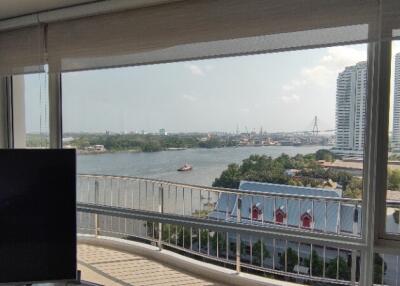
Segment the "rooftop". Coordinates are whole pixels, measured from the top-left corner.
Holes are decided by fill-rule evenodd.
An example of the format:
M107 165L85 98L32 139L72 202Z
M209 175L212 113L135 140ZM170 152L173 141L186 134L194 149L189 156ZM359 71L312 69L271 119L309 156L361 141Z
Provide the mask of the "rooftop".
M239 188L240 190L257 191L270 193L281 194L303 195L306 196L329 197L341 197L341 191L339 190L328 189L309 187L303 187L288 185L268 183L255 182L249 181L241 181Z

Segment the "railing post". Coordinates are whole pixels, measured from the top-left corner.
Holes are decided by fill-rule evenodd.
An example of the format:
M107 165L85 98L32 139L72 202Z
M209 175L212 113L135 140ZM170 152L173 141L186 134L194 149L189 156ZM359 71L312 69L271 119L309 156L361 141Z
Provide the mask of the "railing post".
M97 206L99 203L99 183L96 179L95 181L94 197L94 201ZM99 234L99 218L97 213L94 214L95 228L95 235L98 236Z
M240 234L238 233L236 233L236 272L239 274L241 271L241 241ZM237 195L237 223L240 223L241 219L241 200L240 195Z
M162 214L164 211L164 189L162 185L159 188L159 197L158 212ZM162 250L162 227L163 225L160 221L159 223L159 237L158 244L159 250Z
M356 277L357 259L357 251L354 251L354 249L351 253L352 258L351 263L351 285L354 286L356 285Z

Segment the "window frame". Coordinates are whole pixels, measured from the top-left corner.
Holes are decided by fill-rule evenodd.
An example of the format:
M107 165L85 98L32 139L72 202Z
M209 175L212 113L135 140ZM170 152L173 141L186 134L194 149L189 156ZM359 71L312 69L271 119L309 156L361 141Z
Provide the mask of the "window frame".
M362 215L363 226L361 238L356 240L362 244L361 251L361 272L368 275L360 275L360 285L370 285L372 281L374 255L377 251L381 253L400 254L400 236L389 234L385 232L386 220L386 205L388 142L390 99L391 50L392 40L382 40L368 44L368 83L365 140L364 148L363 195L362 206L363 210ZM50 148L62 148L62 73L53 71L50 65L48 74L49 102L49 116ZM12 115L11 118L15 119L19 114L13 114L13 105L12 101L0 101L0 107ZM13 135L12 125L2 128L0 132L12 141ZM6 96L10 94L12 89L0 89L1 96ZM294 235L289 231L282 231L282 235L290 239L290 235ZM310 235L305 233L298 239L307 239ZM3 80L12 81L12 76L2 77ZM14 148L11 143L5 148ZM337 242L345 239L336 237Z

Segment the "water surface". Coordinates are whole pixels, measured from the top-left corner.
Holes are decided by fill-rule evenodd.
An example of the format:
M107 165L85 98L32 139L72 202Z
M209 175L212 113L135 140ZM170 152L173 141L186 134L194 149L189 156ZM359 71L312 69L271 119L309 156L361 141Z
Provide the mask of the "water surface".
M219 177L222 171L231 163L239 163L253 154L265 155L273 157L276 157L283 153L290 155L314 153L318 150L327 147L319 146L265 146L263 147L237 147L206 149L200 148L172 151L165 151L150 153L111 153L92 155L82 155L78 156L78 172L86 174L97 174L120 175L144 177L162 179L177 182L200 185L210 186L216 177ZM188 172L178 172L177 169L186 163L193 165L193 170Z

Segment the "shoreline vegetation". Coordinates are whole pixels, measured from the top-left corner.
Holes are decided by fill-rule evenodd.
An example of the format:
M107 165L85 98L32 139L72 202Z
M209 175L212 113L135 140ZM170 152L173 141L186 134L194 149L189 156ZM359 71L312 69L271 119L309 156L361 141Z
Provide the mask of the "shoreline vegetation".
M108 154L127 153L152 153L166 151L181 151L189 149L194 149L199 148L201 147L194 147L190 148L168 148L157 151L147 152L145 152L139 149L133 149L113 150L104 150L100 151L92 150L93 151L83 150L77 149L77 154L82 155L91 155ZM217 148L225 148L223 147L214 147ZM63 147L66 148L72 148L70 147ZM74 148L76 147L71 147Z
M214 187L238 188L240 181L243 180L300 186L336 189L341 189L343 197L354 198L361 198L362 190L362 178L340 168L330 168L323 162L334 162L343 158L326 149L322 149L313 154L290 156L283 154L274 159L265 155L252 155L240 164L229 164L227 167L213 183ZM213 136L205 134L180 134L172 135L142 134L72 134L64 144L64 148L77 148L79 155L90 155L122 152L137 153L142 152L175 151L193 148L202 148L245 147L241 144L240 135L225 135ZM388 189L395 191L400 191L400 169L389 166L388 171ZM43 146L43 137L33 135L28 137L27 145L31 147ZM389 158L396 161L400 160L400 154ZM272 145L246 145L249 146L279 146L280 144ZM307 144L311 146L316 144Z
M175 150L181 150L193 148L203 148L207 149L229 147L242 147L281 146L322 146L329 145L329 137L321 136L316 137L307 135L294 137L289 134L274 133L268 134L264 132L257 133L253 132L236 134L220 132L210 133L178 133L174 134L142 133L123 133L125 134L105 132L107 133L65 133L63 140L64 148L76 148L80 154L119 152L153 152ZM48 146L48 135L32 133L27 135L27 146L34 148L42 148Z
M303 155L299 154L292 157L284 153L276 158L264 155L252 155L240 164L230 164L212 184L213 187L233 188L238 189L241 180L298 186L331 189L341 191L343 197L361 199L362 195L363 184L362 177L353 174L340 168L336 168L326 167L326 162L334 162L342 158L328 150L324 149L320 149L316 153ZM396 169L388 168L388 188L392 191L400 191L400 169Z
M75 148L80 151L82 150L86 150L92 146L99 145L103 145L106 152L150 152L167 151L182 150L192 148L208 148L231 147L239 146L239 141L231 136L209 136L206 134L190 134L168 135L144 134L81 134L77 136L71 136L71 138L66 144L72 148Z
M77 149L77 153L80 155L92 155L105 154L124 153L153 153L151 152L145 152L140 149L134 149L114 150L109 150L105 149L100 151L92 150L93 151ZM188 149L189 148L168 148L166 149L165 149L157 151L153 151L153 152L170 151L180 151Z
M214 134L206 133L186 133L162 135L160 134L139 134L135 133L123 134L96 133L72 134L66 134L63 142L65 148L76 148L81 154L113 152L152 152L181 150L193 148L203 148L207 149L229 147L242 147L249 146L253 147L266 146L307 146L326 145L326 140L306 140L300 141L296 139L289 140L285 137L281 137L274 135L269 136L265 134L246 133L242 134L236 134L218 133ZM32 135L29 141L30 145L34 147L38 142Z
M324 162L332 162L340 158L328 150L322 149L313 154L301 155L301 154L291 157L286 154L281 154L278 158L274 158L264 155L252 155L240 164L230 164L213 183L213 187L238 188L242 180L308 187L333 189L342 192L343 197L352 198L361 198L362 190L362 178L353 175L345 171L334 170L330 168L324 168L321 163Z

